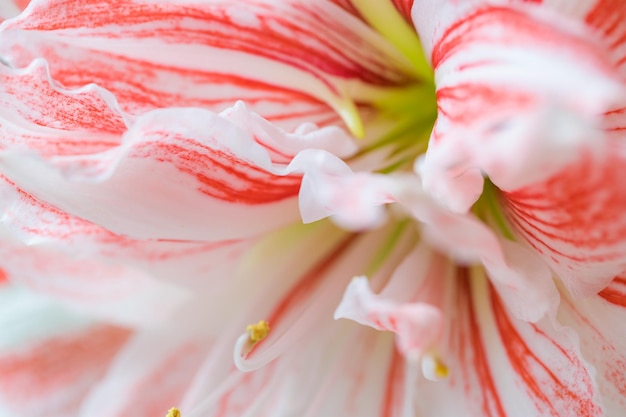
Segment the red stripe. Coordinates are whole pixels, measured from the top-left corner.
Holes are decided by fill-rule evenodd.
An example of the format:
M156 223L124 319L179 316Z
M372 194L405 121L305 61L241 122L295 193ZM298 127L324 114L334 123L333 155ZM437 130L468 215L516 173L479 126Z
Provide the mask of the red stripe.
M412 18L411 11L413 6L414 0L392 0L393 3L398 11L405 19L408 23L412 24Z
M343 255L351 246L358 236L357 234L351 234L346 237L311 269L304 275L297 282L274 308L269 317L268 322L275 327L285 317L287 312L296 306L301 304L303 299L308 299L311 292L315 288L323 281L328 271ZM262 340L259 344L263 343Z
M597 31L605 38L605 46L609 48L613 54L613 60L619 68L626 63L626 52L623 47L626 43L626 3L622 0L599 0L595 2L594 8L587 14L585 21L588 25ZM623 70L621 74L626 75Z
M626 240L626 200L621 173L622 162L618 152L613 152L603 161L599 161L590 155L585 155L558 174L545 181L513 192L503 193L503 202L507 210L507 215L526 239L543 254L571 260L581 263L614 261L624 259L623 244Z
M396 405L402 403L401 395L403 391L403 388L414 389L413 387L404 387L404 366L405 360L394 347L391 358L386 379L384 397L381 412L381 417L392 417L397 416L398 410Z
M81 398L95 381L104 374L110 361L130 336L129 330L111 326L103 326L80 333L64 335L43 341L29 348L12 353L0 354L0 390L6 402L16 410L27 410L42 403L49 404L48 414L56 414L78 405ZM31 413L25 412L21 415L31 415Z
M167 107L202 107L219 111L241 99L253 108L258 105L262 107L264 117L273 121L292 118L316 121L324 117L334 116L334 122L340 120L334 111L324 103L304 93L229 73L210 72L141 61L110 53L95 51L80 55L85 60L77 61L76 56L65 57L63 48L57 52L51 49L46 51L46 59L56 64L51 67L51 76L60 83L71 88L79 88L90 83L95 83L113 93L124 111L134 114L139 114L153 109ZM161 79L176 77L172 83L181 85L180 89L167 91ZM200 95L194 91L199 87L210 88L210 94Z
M191 139L173 136L168 132L145 132L146 136L155 136L160 138L163 142L147 142L135 148L132 157L157 161L174 165L179 171L194 177L198 183L198 190L207 196L229 202L248 205L272 203L297 196L302 178L298 175L277 176L244 160L238 159L237 155L214 149Z
M626 276L618 276L612 281L610 285L598 294L607 301L615 305L622 307L626 307Z
M580 362L575 353L569 353L560 346L537 327L530 324L535 331L533 337L546 339L559 351L571 365L571 369L581 369L577 380L564 380L555 373L561 370L556 363L546 364L530 349L509 318L509 314L493 287L489 286L489 290L492 303L493 313L508 359L515 372L522 380L532 396L538 411L544 416L559 417L565 415L584 417L600 417L604 411L593 402L594 391L593 384L588 374ZM577 393L571 389L568 383L578 384L582 383L587 388Z
M485 417L507 417L499 394L492 375L481 335L481 329L478 319L475 305L471 297L470 279L468 268L458 268L457 274L458 278L459 292L462 297L466 299L464 303L467 307L467 318L469 342L474 355L473 359L474 371L478 377L480 384L482 398L483 400L482 405Z
M298 279L296 283L282 298L276 305L268 316L268 322L273 329L277 328L287 316L290 311L304 304L306 300L310 300L310 295L324 280L328 271L343 255L350 247L353 242L358 238L358 234L350 234L328 252L328 254L323 258L303 276ZM248 356L250 357L269 339L265 338L256 344Z
M324 73L339 77L359 79L370 83L388 85L391 79L406 79L387 65L382 54L372 60L372 50L358 47L362 44L360 36L331 15L342 9L329 8L329 3L285 3L281 6L271 7L267 2L247 1L243 4L230 3L226 4L213 3L208 7L192 3L186 4L150 4L120 0L107 1L93 0L83 2L80 8L75 7L74 0L56 2L35 10L26 18L19 22L20 28L41 31L61 31L79 28L82 36L102 36L112 39L121 38L148 39L157 38L168 43L204 45L244 52L282 62L315 74ZM237 16L248 16L242 22ZM151 28L141 29L148 22ZM63 16L63 19L50 17Z

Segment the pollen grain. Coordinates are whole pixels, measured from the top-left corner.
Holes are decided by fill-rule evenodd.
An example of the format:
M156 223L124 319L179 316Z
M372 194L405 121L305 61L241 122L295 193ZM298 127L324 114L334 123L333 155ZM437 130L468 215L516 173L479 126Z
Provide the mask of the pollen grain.
M441 379L445 379L449 374L449 370L447 366L439 359L435 359L435 365L434 372L437 377Z
M167 417L181 417L181 413L178 408L176 408L174 407L169 410L166 416Z
M267 337L269 333L270 329L269 325L266 320L262 320L257 323L247 326L246 331L247 331L250 343L255 344Z

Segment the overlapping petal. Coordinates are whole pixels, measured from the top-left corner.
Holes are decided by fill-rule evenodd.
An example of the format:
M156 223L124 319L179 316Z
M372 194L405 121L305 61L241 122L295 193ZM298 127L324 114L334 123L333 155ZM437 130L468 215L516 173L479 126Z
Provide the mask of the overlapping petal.
M335 313L335 318L346 318L371 327L377 330L392 331L398 335L398 346L400 351L409 358L416 359L426 351L440 336L442 324L442 314L437 308L425 303L415 303L399 304L394 301L380 297L373 293L368 284L366 277L356 277L349 285L344 296Z
M589 157L584 157L567 167L566 171L546 181L503 195L502 201L513 226L547 261L576 296L591 295L601 290L618 274L626 269L626 215L624 211L626 204L626 194L621 177L622 168L626 157L624 150L616 146L602 164Z
M68 353L83 361L75 345L95 351L102 369L86 360L85 372L73 372L57 385L74 384L66 399L44 393L44 403L20 410L26 416L75 413L82 400L81 417L156 415L179 402L185 416L318 415L473 417L608 415L623 409L625 385L608 361L622 362L623 339L606 333L615 323L602 320L623 308L623 272L626 212L618 176L625 154L621 141L624 122L622 5L613 0L521 2L513 1L333 1L159 2L151 0L84 1L80 9L70 0L35 0L22 16L0 25L0 219L1 291L8 280L52 296L93 315L134 325L136 333L113 326L52 348L51 357ZM398 130L364 145L348 164L357 147L347 132L362 134L357 106L394 102L399 91L423 92L420 68L413 22L436 71L439 116L425 159L417 163L419 176L372 173L404 168L422 144L407 132L416 126L400 118ZM48 370L47 353L37 346L32 356L9 356L10 394L33 378L28 363L44 358L40 369ZM481 220L494 220L482 201L475 207L478 218L467 212L481 194L485 175L508 218L494 232ZM561 295L548 263L575 296L596 292L614 280L599 296L579 305L566 296L558 318L586 338L579 347L574 331L553 321ZM337 314L381 330L395 331L398 353L389 334L329 320L346 286L347 290ZM360 233L341 231L330 224L284 227L299 220L310 222L329 216L339 225ZM383 128L395 118L396 107L385 113L369 107ZM260 337L242 331L261 318L270 322ZM424 377L420 375L415 357L423 358ZM522 237L535 252L511 240Z
M585 152L601 156L608 146L601 130L601 114L619 103L625 95L625 90L606 50L580 26L558 14L537 6L520 7L470 2L458 9L447 2L426 2L413 10L417 19L421 8L440 6L440 10L430 17L439 22L436 30L428 33L428 27L436 23L425 23L424 38L436 75L439 114L424 162L421 167L426 187L445 201L465 196L458 204L449 203L455 210L466 211L480 193L481 182L468 180L484 173L498 188L509 191L545 179L561 171Z
M48 83L43 62L35 62L26 71L4 68L5 73L23 83L4 86L5 105L2 110L2 127L7 133L1 158L4 176L24 191L65 211L103 226L119 234L143 238L201 240L205 241L246 237L269 230L297 219L296 197L300 186L300 175L278 175L279 163L288 162L297 151L309 147L325 148L341 155L349 154L355 147L343 129L329 127L319 130L309 123L290 134L251 114L241 105L219 115L205 110L180 108L154 111L131 122L131 117L120 111L111 95L97 87L69 90ZM32 83L41 83L54 93L50 99L40 100L32 96ZM180 212L186 212L184 221L177 218ZM123 207L118 204L122 199L130 203Z
M335 162L326 164L334 168L330 173L321 169L313 175L306 189L307 209L318 218L330 216L341 225L357 225L363 228L374 227L385 213L385 204L397 203L420 223L424 238L430 243L460 262L469 264L480 263L485 266L493 283L518 318L535 322L555 309L558 303L558 292L552 280L552 273L540 256L522 245L501 236L472 214L459 214L444 207L422 190L419 178L411 175L385 176L367 173L354 173L346 165L334 158L327 157Z
M380 36L361 20L329 1L312 3L299 1L280 2L256 1L240 5L218 0L203 3L178 1L164 6L158 2L118 1L113 8L108 1L85 1L78 12L73 1L35 1L21 17L4 25L2 31L3 57L16 66L24 67L35 57L44 57L50 64L53 78L69 88L95 83L114 93L125 110L135 114L156 108L172 106L197 106L219 111L242 99L256 111L290 129L305 120L325 124L338 121L337 112L354 128L358 128L352 101L367 95L370 87L383 86L408 80L405 59Z
M282 288L283 292L277 294L274 290L260 298L259 304L249 307L269 323L271 330L267 338L255 345L250 346L247 334L239 338L235 351L235 362L240 369L249 370L258 369L283 353L297 340L307 336L307 329L320 320L322 315L332 320L332 313L341 298L342 291L352 277L373 269L378 274L383 275L393 265L390 260L403 255L415 237L413 228L402 228L386 227L364 236L353 234L339 234L325 244L324 251L317 250L317 255L308 262L315 261L302 271L302 265L293 271L283 271L283 277L293 279L294 283L290 287ZM397 243L382 261L373 258L383 245L391 239ZM309 246L315 244L311 239ZM333 237L327 230L326 235ZM272 304L267 302L274 299Z
M425 158L415 165L423 176L425 189L453 210L467 211L482 193L484 175L503 192L504 209L517 233L542 255L575 295L588 295L597 292L626 267L624 223L624 190L617 179L625 156L620 134L625 123L622 108L626 100L626 86L619 62L623 43L623 23L618 17L625 6L600 2L546 2L538 6L517 2L469 2L457 8L445 2L422 2L414 8L414 17L423 19L418 24L436 73L439 114ZM420 12L430 10L435 22L426 22ZM605 12L612 7L617 11L615 15Z
M621 274L615 278L611 284L596 296L580 300L565 299L561 307L559 318L566 325L570 326L579 337L582 356L596 368L596 381L604 403L607 415L619 415L626 406L626 382L624 378L626 363L626 356L624 352L626 341L622 333L615 330L621 327L626 307L625 276Z
M512 317L495 291L485 280L473 275L465 269L458 269L453 278L456 282L455 290L451 294L451 303L457 311L449 311L446 317L450 319L450 331L444 350L450 372L448 379L436 383L424 382L417 388L432 401L418 403L422 415L451 417L459 415L504 417L520 415L565 416L575 415L598 416L607 415L595 385L593 368L580 358L575 340L570 339L568 332L556 329L548 318L535 324L519 321Z

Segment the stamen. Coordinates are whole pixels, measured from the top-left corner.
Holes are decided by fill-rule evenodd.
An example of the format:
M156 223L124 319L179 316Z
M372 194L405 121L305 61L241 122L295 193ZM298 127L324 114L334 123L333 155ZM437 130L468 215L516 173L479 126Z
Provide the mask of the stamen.
M413 64L414 70L422 79L429 80L433 78L433 72L423 52L421 43L414 29L400 14L391 1L352 0L351 2L357 9L369 24L390 42Z
M436 353L432 353L423 356L422 361L422 371L425 378L432 381L441 381L449 376L449 369L440 357Z
M174 407L169 410L167 415L165 416L168 417L181 417L181 413L180 413L179 409L178 409Z
M262 320L255 324L247 326L246 330L248 334L250 344L255 344L267 337L269 333L270 329L269 325L266 320Z
M340 102L332 103L333 108L336 110L352 134L357 138L361 139L365 137L365 129L358 109L354 102L346 97Z
M438 358L435 358L434 371L435 375L439 378L442 379L446 379L449 374L449 370L447 366Z

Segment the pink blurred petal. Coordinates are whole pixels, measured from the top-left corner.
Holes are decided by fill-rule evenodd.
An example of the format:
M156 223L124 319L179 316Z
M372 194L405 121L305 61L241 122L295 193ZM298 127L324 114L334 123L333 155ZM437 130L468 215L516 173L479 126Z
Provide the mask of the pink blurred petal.
M61 416L76 412L93 383L106 373L110 361L128 336L128 332L119 328L104 326L77 334L48 340L44 343L12 353L3 353L0 358L0 370L3 376L0 388L3 394L3 401L14 414L26 417L42 416L40 417Z

